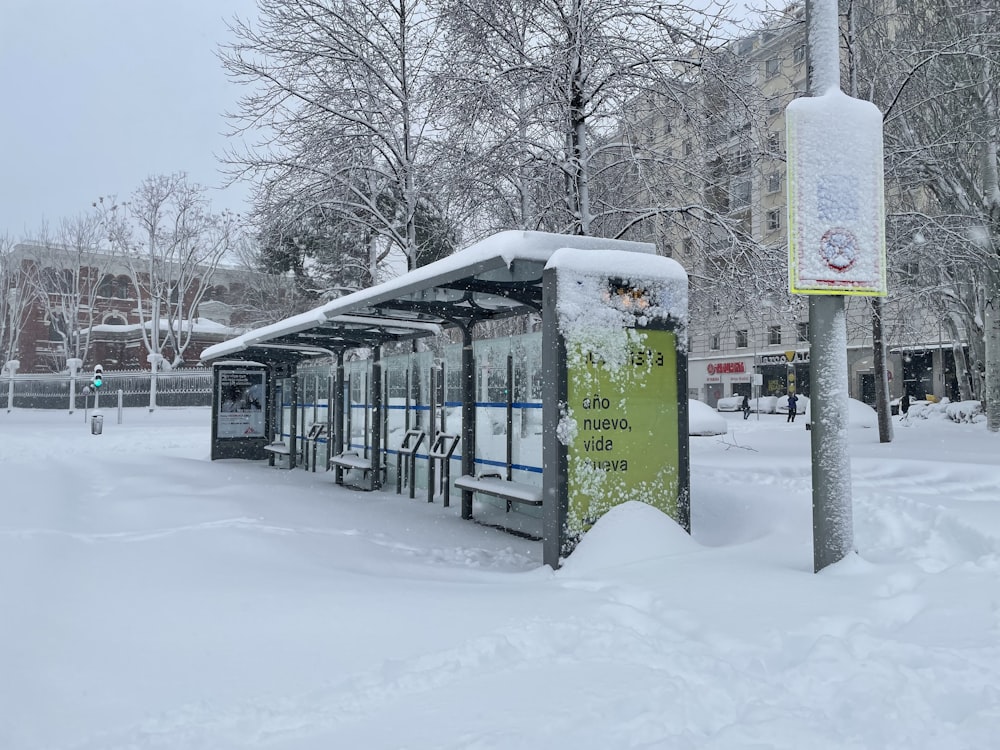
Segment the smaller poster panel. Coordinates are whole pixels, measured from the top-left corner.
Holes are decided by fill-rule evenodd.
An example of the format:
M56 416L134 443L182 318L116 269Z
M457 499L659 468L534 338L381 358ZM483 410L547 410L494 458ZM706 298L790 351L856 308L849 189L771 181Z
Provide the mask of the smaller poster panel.
M881 296L887 294L885 253L882 118L878 108L869 102L856 100L838 91L821 96L796 99L786 109L787 144L788 226L790 288L791 293Z
M265 436L265 407L266 403L265 382L265 372L260 370L222 369L218 372L219 382L217 392L217 439L232 439L261 438Z

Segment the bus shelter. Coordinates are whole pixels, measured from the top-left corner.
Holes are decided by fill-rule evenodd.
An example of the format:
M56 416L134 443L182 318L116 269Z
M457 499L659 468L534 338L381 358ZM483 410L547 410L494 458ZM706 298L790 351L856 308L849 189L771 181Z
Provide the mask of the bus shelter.
M598 517L618 503L635 500L656 505L689 530L686 334L687 278L677 262L656 255L652 244L514 230L495 235L437 262L206 349L201 359L233 369L242 360L267 368L267 443L272 463L321 465L336 473L336 481L374 491L395 480L398 493L406 483L413 498L418 475L424 480L428 501L460 494L462 518L473 519L474 499L488 500L537 520L546 564L556 567ZM506 330L507 356L494 338L497 330ZM514 336L511 319L531 320Z

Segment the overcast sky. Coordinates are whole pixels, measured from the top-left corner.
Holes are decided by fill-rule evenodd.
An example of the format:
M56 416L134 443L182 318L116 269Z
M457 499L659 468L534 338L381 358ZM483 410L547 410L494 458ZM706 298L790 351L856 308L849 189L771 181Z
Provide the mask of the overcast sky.
M146 176L184 171L197 183L217 189L223 181L216 156L225 149L227 124L222 114L234 104L240 89L227 79L215 54L219 43L230 38L225 22L234 15L255 16L255 0L0 0L0 224L0 234L19 239L36 235L44 220L54 227L62 219L86 212L97 195L128 196ZM214 208L244 209L248 188L241 185L209 192Z

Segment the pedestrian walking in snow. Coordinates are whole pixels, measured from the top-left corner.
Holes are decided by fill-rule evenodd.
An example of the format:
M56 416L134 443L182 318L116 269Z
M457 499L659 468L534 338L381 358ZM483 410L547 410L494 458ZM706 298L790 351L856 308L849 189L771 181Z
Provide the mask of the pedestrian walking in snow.
M794 392L788 394L788 409L787 422L794 422L797 411L797 405L798 399Z
M747 420L750 414L750 407L748 397L747 395L744 395L741 404L741 409L743 413L743 419Z
M906 420L908 417L908 413L910 406L910 399L908 393L904 393L899 406L902 416L900 421Z

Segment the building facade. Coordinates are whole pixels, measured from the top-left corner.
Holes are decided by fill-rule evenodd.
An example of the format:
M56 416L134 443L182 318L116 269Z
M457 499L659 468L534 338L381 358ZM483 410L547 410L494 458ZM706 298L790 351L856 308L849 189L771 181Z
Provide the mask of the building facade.
M689 396L715 406L720 398L739 395L782 395L793 390L809 396L810 339L807 300L787 292L787 188L785 176L785 107L795 98L808 93L804 11L790 9L781 25L741 38L719 52L715 64L726 73L703 85L697 103L699 114L670 112L670 106L636 106L620 139L655 139L665 154L680 157L668 167L674 172L671 187L662 190L668 204L704 206L712 221L667 220L635 231L627 237L652 241L684 265L693 281L689 345ZM957 363L967 351L961 330L957 338L942 328L941 317L913 303L907 287L920 279L919 268L889 268L890 297L884 300L882 316L891 396L959 398ZM875 375L872 344L871 301L853 296L847 300L849 396L875 404Z
M16 245L11 252L6 266L12 279L4 312L14 333L5 359L18 361L18 373L65 372L68 360L80 358L86 370L98 363L111 370L150 369L149 355L142 329L150 330L154 324L149 296L139 293L128 265L111 255L88 248L84 250L31 242ZM161 340L169 341L160 353L168 364L179 359L194 366L204 348L236 335L247 326L261 323L252 313L244 301L256 294L255 273L241 269L220 267L212 270L205 289L199 277L186 284L182 295L176 287L168 301L178 304L160 314ZM167 328L185 333L176 346L171 343ZM169 322L172 314L181 321Z

